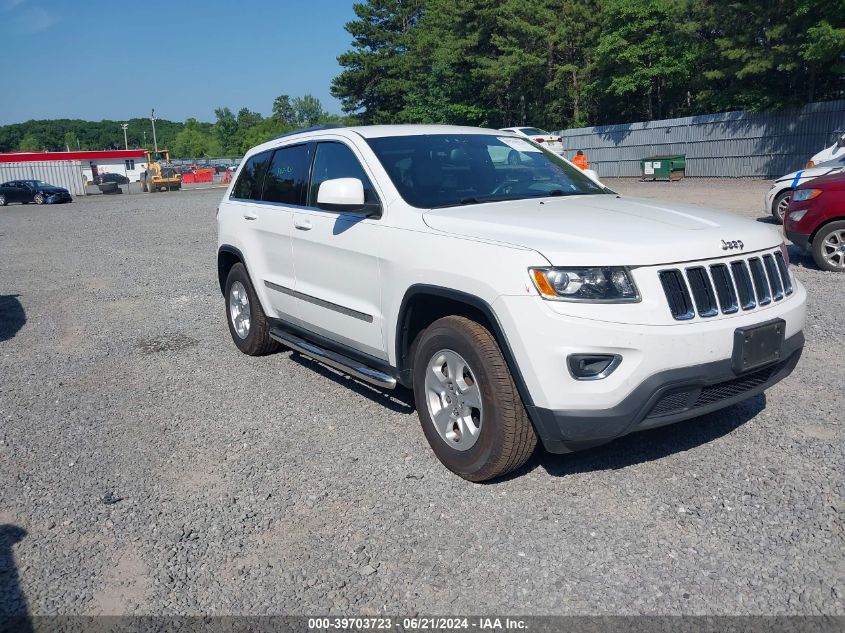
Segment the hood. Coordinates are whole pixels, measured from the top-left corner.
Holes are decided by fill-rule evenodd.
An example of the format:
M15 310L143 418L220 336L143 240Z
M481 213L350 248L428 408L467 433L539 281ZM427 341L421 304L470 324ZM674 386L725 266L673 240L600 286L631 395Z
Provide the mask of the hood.
M51 187L39 187L38 190L39 192L52 194L61 193L68 193L67 189L59 187L55 187L49 186Z
M783 239L776 227L724 212L692 206L610 195L585 195L481 204L430 210L423 214L424 222L433 229L455 235L499 242L531 249L540 253L553 265L652 265L721 257L729 253L745 253L779 245ZM743 247L729 250L723 249L723 241L727 242L742 241Z
M796 171L778 178L776 182L795 181L795 187L799 182L832 174L841 173L845 168L845 164L823 164L810 168Z

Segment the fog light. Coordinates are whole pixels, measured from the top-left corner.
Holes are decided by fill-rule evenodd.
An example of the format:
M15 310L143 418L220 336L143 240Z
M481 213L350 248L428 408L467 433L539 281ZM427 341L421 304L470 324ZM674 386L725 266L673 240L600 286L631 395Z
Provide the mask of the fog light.
M618 367L622 360L621 355L609 354L573 354L568 356L567 363L570 374L577 380L599 380L607 377Z

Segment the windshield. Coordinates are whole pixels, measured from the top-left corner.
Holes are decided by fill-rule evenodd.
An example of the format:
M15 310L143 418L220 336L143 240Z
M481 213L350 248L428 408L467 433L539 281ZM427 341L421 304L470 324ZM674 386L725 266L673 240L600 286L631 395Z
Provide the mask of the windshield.
M551 135L546 131L541 129L528 127L526 128L518 128L521 132L528 136L546 136Z
M29 180L27 181L22 181L32 187L37 188L50 187L54 186L40 180Z
M477 134L456 135L422 135L375 138L367 141L405 201L416 208L435 208L487 202L556 196L612 193L554 154L544 150L523 138Z

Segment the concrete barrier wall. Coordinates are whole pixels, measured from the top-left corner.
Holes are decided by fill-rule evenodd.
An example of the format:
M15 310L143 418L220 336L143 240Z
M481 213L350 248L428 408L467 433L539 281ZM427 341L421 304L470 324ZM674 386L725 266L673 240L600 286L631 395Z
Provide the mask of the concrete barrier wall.
M602 177L640 177L640 160L651 155L685 154L687 158L686 175L694 177L749 177L772 178L800 169L813 154L833 144L832 134L838 130L845 130L845 100L809 104L798 110L768 113L731 112L682 118L555 131L562 137L565 155L570 159L579 148L587 154L591 166Z

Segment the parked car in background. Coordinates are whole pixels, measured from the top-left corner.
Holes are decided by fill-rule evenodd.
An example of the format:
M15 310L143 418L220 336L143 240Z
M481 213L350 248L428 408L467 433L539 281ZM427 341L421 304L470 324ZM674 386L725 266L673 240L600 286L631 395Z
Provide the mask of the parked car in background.
M828 271L845 272L845 173L818 178L798 186L793 193L784 224L784 230L788 239L798 246L810 252L816 264L821 268Z
M784 220L784 215L788 208L793 191L799 186L813 179L832 174L838 173L845 170L845 153L835 159L823 163L811 168L797 171L778 178L764 197L764 213L771 213L775 220L782 224Z
M67 189L54 186L39 180L15 180L0 184L0 206L4 206L9 203L14 202L25 204L33 203L38 204L51 204L63 202L72 202L72 197Z
M845 155L845 132L841 131L834 132L834 143L829 147L815 154L807 163L806 168L811 168L823 163Z
M99 185L107 183L128 184L130 182L129 178L124 175L116 173L101 173L103 174L98 174L95 180L95 184Z
M562 154L563 150L563 144L560 136L554 135L549 132L542 129L531 127L514 127L501 129L500 131L506 132L530 139L538 143L543 144L552 151L558 154Z

